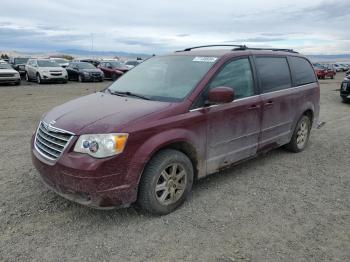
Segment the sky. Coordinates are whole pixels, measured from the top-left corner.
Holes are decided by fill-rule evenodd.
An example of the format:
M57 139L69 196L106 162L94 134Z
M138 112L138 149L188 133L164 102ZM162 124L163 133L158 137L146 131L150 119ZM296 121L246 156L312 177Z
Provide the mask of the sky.
M81 1L65 0L1 0L0 31L0 50L13 50L25 52L48 52L72 49L79 49L101 51L121 51L139 53L160 54L193 46L207 44L245 44L252 47L292 48L305 54L350 54L350 36L348 26L350 18L350 1L338 0L315 0L311 1L301 0L263 0L238 1L228 0L164 0L130 1L110 0L106 1L90 0Z

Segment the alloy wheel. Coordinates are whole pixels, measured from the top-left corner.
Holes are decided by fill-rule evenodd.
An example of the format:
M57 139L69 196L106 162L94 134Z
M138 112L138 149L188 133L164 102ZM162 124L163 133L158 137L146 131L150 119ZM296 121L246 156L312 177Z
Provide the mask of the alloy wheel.
M158 201L161 205L170 205L176 203L181 197L185 191L186 187L187 179L187 172L181 164L175 163L165 168L160 174L156 184L155 191L156 197Z

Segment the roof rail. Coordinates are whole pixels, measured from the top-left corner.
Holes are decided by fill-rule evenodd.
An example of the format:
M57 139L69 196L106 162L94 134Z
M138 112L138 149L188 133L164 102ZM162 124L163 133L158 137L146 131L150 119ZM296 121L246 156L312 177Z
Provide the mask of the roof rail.
M280 51L294 53L299 53L291 49L273 48L252 48L248 47L245 45L205 45L201 46L198 46L186 48L183 50L179 50L175 52L183 52L190 51L194 49L204 48L209 47L235 47L231 50L233 51L246 50L263 50L276 51Z
M238 50L236 51L241 50L260 50L277 51L288 52L293 53L297 53L299 52L295 51L292 49L275 48L252 48L244 46L246 47L244 48L237 48L233 49L233 51Z
M176 51L176 52L191 51L192 49L196 49L210 47L231 47L242 48L246 48L246 46L244 45L203 45L205 46L200 46L190 47L183 50Z

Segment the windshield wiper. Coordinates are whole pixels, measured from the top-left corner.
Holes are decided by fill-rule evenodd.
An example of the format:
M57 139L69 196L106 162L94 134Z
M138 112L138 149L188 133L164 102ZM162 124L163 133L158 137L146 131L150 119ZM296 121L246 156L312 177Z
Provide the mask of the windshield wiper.
M108 90L110 94L115 95L122 96L126 96L140 98L146 100L150 100L150 98L146 96L135 93L129 91L123 92L125 91L113 91L109 89L106 90Z

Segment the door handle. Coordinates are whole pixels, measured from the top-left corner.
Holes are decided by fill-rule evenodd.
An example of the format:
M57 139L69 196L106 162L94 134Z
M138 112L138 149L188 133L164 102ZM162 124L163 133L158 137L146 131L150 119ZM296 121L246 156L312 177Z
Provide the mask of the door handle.
M274 102L270 100L271 101L266 102L265 105L266 106L270 106L274 104Z
M260 108L260 105L252 104L254 105L249 106L248 109L249 110L251 110Z

